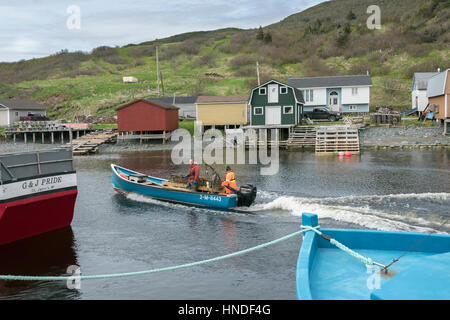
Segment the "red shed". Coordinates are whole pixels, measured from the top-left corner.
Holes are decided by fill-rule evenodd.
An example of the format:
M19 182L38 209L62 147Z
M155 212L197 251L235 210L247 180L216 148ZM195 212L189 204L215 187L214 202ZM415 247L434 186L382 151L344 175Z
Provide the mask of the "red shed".
M178 128L178 110L179 108L167 103L159 102L158 103L154 102L150 99L141 99L125 105L117 109L117 116L118 132L125 132L169 132Z

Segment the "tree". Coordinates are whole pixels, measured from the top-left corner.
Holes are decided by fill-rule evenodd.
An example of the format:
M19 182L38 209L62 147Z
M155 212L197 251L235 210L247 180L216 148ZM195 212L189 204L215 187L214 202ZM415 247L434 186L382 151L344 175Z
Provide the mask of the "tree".
M257 41L258 40L264 40L264 33L262 27L260 26L256 36Z
M352 20L356 19L356 17L355 12L354 14L352 10L350 10L347 15L346 18L348 20Z
M270 32L267 32L264 36L264 42L267 43L271 43L272 41L272 37Z

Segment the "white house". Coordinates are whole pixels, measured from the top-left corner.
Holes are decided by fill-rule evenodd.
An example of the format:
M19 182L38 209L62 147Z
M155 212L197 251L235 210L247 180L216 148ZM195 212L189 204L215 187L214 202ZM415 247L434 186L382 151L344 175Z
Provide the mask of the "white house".
M315 107L325 107L333 111L339 111L343 113L368 113L370 102L370 89L372 82L370 75L335 76L298 78L290 78L287 84L301 90L305 102L304 107L304 111L311 111Z
M123 82L126 83L138 83L138 79L136 77L132 76L125 76L127 77L123 77Z
M440 72L418 72L414 73L411 90L412 102L412 108L417 108L417 112L423 112L428 104L427 92L427 88L429 79L438 74Z
M20 117L25 116L34 115L38 114L46 117L47 108L30 100L16 99L0 99L0 126L5 126L13 124L15 122L20 121Z

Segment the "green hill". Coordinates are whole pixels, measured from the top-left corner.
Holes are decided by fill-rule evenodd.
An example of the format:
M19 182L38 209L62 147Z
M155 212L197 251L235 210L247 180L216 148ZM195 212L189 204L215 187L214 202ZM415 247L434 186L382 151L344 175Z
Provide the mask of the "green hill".
M377 1L381 11L381 30L369 30L366 25L368 7L374 1L364 0L336 0L322 3L297 14L292 15L277 23L258 29L245 30L234 28L186 33L166 38L122 47L97 47L91 53L62 51L48 57L10 63L0 63L0 98L13 97L29 98L50 106L50 117L72 119L78 115L89 115L110 117L118 106L135 98L157 96L155 51L158 44L164 95L230 95L247 93L256 83L255 61L259 61L262 81L272 78L287 82L289 74L298 77L349 74L364 74L369 70L374 83L371 93L371 105L394 105L406 109L410 104L410 86L413 73L449 68L450 62L450 0L387 0ZM122 83L122 76L136 76L140 83Z

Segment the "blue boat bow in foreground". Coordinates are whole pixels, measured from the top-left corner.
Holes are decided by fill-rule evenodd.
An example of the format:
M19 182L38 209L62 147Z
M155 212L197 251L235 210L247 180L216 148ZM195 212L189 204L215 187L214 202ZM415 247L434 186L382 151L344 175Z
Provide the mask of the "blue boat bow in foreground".
M322 300L343 300L347 299L356 300L374 299L395 300L423 300L450 299L450 234L431 234L400 232L391 232L368 230L354 230L320 229L323 234L335 239L352 250L381 264L388 265L395 259L401 257L398 261L389 266L387 274L378 265L368 269L365 264L332 244L328 240L312 230L305 232L297 263L296 282L297 298L303 300L317 299ZM302 218L302 226L318 227L318 215L303 213Z

